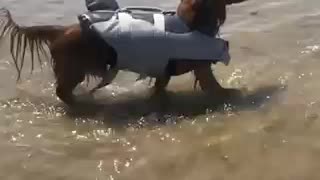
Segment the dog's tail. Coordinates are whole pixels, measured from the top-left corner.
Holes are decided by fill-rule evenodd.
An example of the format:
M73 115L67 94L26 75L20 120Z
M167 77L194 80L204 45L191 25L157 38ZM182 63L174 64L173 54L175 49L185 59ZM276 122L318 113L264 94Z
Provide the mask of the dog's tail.
M17 80L21 79L21 72L24 65L25 54L28 46L31 54L31 74L34 69L34 59L35 55L38 56L38 62L42 67L42 59L39 57L42 55L47 55L44 47L47 47L60 35L64 33L65 28L62 26L29 26L31 27L20 26L14 21L9 10L1 7L0 12L0 43L7 34L10 38L10 50L18 75Z

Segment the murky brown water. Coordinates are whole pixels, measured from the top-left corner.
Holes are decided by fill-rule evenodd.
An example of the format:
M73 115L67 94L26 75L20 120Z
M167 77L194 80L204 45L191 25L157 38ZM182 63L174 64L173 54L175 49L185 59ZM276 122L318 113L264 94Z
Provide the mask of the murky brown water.
M191 90L193 80L190 75L177 78L170 84L171 102L165 115L161 114L156 110L150 112L146 97L148 91L146 82L134 83L132 74L123 73L112 86L96 93L95 100L106 105L100 107L87 107L77 112L70 112L54 95L52 70L36 71L32 76L26 74L23 81L16 86L15 81L16 74L6 45L1 45L0 52L0 149L1 153L0 170L0 180L46 179L91 180L118 179L172 179L231 180L235 179L258 180L320 180L320 124L319 119L320 107L319 98L320 82L319 60L320 54L320 0L252 0L241 5L228 7L228 20L223 29L223 34L231 43L233 60L230 66L217 65L216 73L224 86L233 87L247 87L251 92L245 99L236 101L231 105L217 105ZM76 21L75 15L84 11L84 2L75 0L23 0L2 0L0 4L9 8L18 22L25 25L55 23L64 24ZM148 1L147 5L154 5L174 9L178 1L165 0L160 4L156 1ZM133 1L127 2L123 0L120 5L146 5L143 1ZM85 93L86 85L76 89L80 93Z

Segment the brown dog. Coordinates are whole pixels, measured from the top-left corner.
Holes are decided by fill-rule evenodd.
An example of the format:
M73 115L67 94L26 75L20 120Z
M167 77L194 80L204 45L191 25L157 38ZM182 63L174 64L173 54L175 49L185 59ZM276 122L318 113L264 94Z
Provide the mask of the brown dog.
M44 46L48 46L52 57L51 61L57 82L56 93L59 98L70 106L76 102L72 92L75 87L84 80L86 76L111 77L116 75L110 75L107 67L116 64L116 56L114 51L108 44L104 43L98 38L84 35L79 24L75 24L68 26L39 26L23 27L16 24L13 20L8 10L2 9L0 13L2 16L0 20L5 21L0 38L9 33L10 37L10 48L12 56L18 72L18 79L20 79L20 74L23 67L26 48L29 46L31 53L32 69L34 66L34 55L39 56L39 61L41 64L40 54L44 52ZM186 23L192 31L209 24L214 32L225 22L226 16L226 5L241 2L245 0L181 0L176 12ZM220 97L226 97L234 90L221 87L212 73L211 66L212 62L186 61L180 60L169 63L168 68L170 73L162 77L157 77L154 87L154 94L163 93L171 77L181 75L194 70L195 76L203 91L214 94ZM112 79L104 81L103 86L112 81Z

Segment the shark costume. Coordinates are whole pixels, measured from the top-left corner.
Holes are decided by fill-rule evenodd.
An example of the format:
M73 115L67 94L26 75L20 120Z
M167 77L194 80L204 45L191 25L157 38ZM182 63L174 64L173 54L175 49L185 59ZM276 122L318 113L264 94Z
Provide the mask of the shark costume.
M94 30L104 41L114 48L117 53L117 68L132 71L142 75L156 77L164 75L167 66L170 60L181 60L186 61L190 60L207 61L219 61L228 66L230 59L228 42L222 39L206 35L197 31L189 32L189 29L179 17L175 15L169 15L160 9L141 7L127 7L129 8L120 9L116 11L96 11L83 14L79 16L80 22L90 21L90 29ZM131 12L134 10L149 11L149 16L143 15L142 18L137 18L137 13ZM167 21L170 16L172 21Z

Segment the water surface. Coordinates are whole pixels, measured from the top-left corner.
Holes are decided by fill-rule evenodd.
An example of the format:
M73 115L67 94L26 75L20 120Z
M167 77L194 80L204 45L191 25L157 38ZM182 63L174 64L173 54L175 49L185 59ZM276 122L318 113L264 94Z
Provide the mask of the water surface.
M250 93L242 100L235 100L232 105L218 105L192 89L193 77L189 74L173 79L169 86L171 101L165 114L154 108L150 108L147 100L148 82L135 82L132 73L122 73L114 84L96 93L95 101L104 104L102 107L90 106L76 112L71 112L55 97L52 71L48 68L38 69L31 75L27 71L23 77L23 82L15 83L16 74L12 63L7 44L0 45L0 147L2 155L0 165L0 179L6 180L43 179L93 180L122 179L172 179L231 180L236 179L259 180L288 180L301 179L316 180L320 178L319 170L320 150L319 94L320 86L319 59L320 31L320 0L253 0L239 5L228 7L228 19L222 30L222 35L230 41L232 60L230 66L219 65L215 67L215 73L224 87L246 87ZM55 24L67 24L76 22L76 15L84 11L84 2L73 0L2 0L0 5L9 8L17 22L24 25ZM173 10L179 1L129 1L121 0L120 5L154 5ZM88 87L84 84L77 89L78 94L85 94Z

